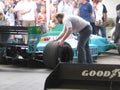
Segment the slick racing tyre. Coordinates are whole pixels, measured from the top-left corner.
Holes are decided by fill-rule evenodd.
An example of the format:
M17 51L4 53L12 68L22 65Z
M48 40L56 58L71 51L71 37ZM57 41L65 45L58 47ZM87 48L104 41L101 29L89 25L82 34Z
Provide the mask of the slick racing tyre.
M58 44L58 42L54 41L49 43L48 43L45 48L43 52L43 61L45 65L47 68L51 68L51 69L55 67L59 62L70 62L68 61L73 60L73 51L71 47L68 43L65 42L63 46L61 48Z

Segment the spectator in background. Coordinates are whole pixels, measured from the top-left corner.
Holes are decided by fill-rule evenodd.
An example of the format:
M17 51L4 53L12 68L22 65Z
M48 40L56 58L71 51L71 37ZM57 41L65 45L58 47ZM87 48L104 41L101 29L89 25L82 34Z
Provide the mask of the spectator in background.
M116 19L116 23L120 23L120 5L119 3L116 7L117 16Z
M42 0L42 5L45 6L46 6L46 0Z
M75 1L73 0L72 3L74 11L73 14L75 15L79 15L79 10L77 6L77 1Z
M99 35L99 30L101 30L101 33L102 37L106 37L106 28L107 14L107 10L105 6L102 2L102 0L94 0L93 4L94 8L95 18L95 30L97 35Z
M14 0L14 4L16 4L21 0Z
M36 22L37 12L36 8L37 10L36 2L32 0L20 0L12 10L12 12L17 12L18 14L17 13L18 17L18 22L19 24L17 25L30 26L35 26ZM19 23L23 22L22 23L22 24Z
M99 0L102 4L103 6L103 14L102 21L103 19L102 25L99 30L101 31L101 33L102 37L106 37L106 31L107 19L107 15L108 17L107 13L107 9L105 5L105 4L102 3L102 1L103 0Z
M16 7L11 9L12 12L19 12L19 14L22 18L22 26L35 26L36 24L37 11L36 10L37 7L35 1L31 0L21 0L21 1L17 3ZM27 44L28 42L28 37L26 34L24 37L24 44Z
M63 0L55 0L57 1L57 5L58 4Z
M71 0L64 0L60 1L57 8L57 12L59 13L63 13L65 16L63 17L66 17L70 15L73 15L74 11L73 6Z
M0 10L0 26L2 26L7 25L7 21L5 17L4 11L1 9ZM8 41L10 34L9 33L7 34L1 34L0 32L0 43L6 43Z
M52 0L50 11L50 15L51 15L54 14L52 15L56 14L57 10L57 1L56 0Z
M79 7L79 16L81 17L87 21L91 23L92 19L91 21L91 16L93 12L92 5L86 0L80 0Z
M0 10L3 10L4 12L5 6L2 0L0 0Z
M53 14L51 15L50 24L49 22L48 28L50 28L50 30L54 28L55 28L55 27L57 23L56 18L55 20L55 15L57 14Z
M21 22L18 20L20 20L20 16L19 12L14 12L15 14L15 26L21 26ZM16 6L16 5L22 0L14 0L14 5L15 3L14 9ZM12 11L12 10L11 9L11 11Z
M37 19L37 26L41 26L42 28L42 33L45 33L47 28L46 27L46 6L41 6L40 11L38 14Z
M22 25L25 26L35 26L36 24L36 20L35 22L37 15L37 10L36 12L37 7L35 1L31 0L25 0L22 2L22 6L19 11L22 16ZM27 40L28 40L27 36L25 36L24 43L27 44Z
M37 13L41 12L40 11L41 5L42 7L42 1L44 0L35 0L37 7Z
M118 42L120 38L120 5L119 3L116 7L117 16L116 17L116 26L114 34L114 43L118 43Z
M91 22L92 30L92 34L96 35L97 34L95 30L95 20L96 16L95 18L95 13L93 4L94 0L91 0L90 3L92 6L93 14L92 12L91 18Z
M23 21L22 25L25 26L35 26L35 22L36 24L35 20L37 13L36 9L37 7L35 2L31 0L24 0L24 1L21 8L20 7L21 11L20 9L20 13L22 16Z
M7 21L8 21L10 26L14 26L15 24L15 13L11 11L12 10L10 9L15 7L14 0L8 0L5 12L7 13L5 14L7 19Z
M16 6L12 9L11 10L12 12L16 12L17 16L16 22L18 26L21 26L22 24L22 15L20 13L21 8L24 2L24 0L21 0L17 2Z
M0 26L3 25L7 25L7 21L5 17L4 11L1 9L0 10Z

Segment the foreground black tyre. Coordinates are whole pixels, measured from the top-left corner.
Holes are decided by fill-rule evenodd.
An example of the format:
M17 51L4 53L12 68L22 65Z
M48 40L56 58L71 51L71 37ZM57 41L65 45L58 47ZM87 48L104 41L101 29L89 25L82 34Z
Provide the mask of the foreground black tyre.
M45 65L47 68L51 68L51 69L55 67L59 62L68 62L73 59L73 51L71 47L68 43L64 43L63 47L61 47L57 44L59 43L57 42L53 41L55 42L51 42L47 44L43 52L43 61Z

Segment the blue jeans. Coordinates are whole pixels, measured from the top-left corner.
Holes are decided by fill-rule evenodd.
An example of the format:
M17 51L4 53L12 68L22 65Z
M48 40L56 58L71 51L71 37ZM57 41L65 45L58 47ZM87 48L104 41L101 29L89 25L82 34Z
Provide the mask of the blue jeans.
M78 63L86 64L89 63L93 63L93 59L92 59L89 46L89 42L91 31L90 26L85 27L82 31L79 32L78 43L77 50L78 48Z
M101 32L102 37L106 37L106 26L95 26L95 30L97 33L95 34L99 35L99 29Z

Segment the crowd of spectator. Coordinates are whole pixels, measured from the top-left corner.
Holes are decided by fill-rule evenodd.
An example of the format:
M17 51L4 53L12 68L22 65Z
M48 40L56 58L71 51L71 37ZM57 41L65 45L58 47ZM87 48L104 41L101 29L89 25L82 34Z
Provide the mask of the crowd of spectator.
M47 30L47 28L54 28L56 23L55 18L55 14L60 12L63 13L64 13L65 17L69 16L70 15L76 15L81 17L90 23L92 27L92 34L99 35L99 29L101 32L102 37L106 37L106 27L107 15L107 11L106 7L102 2L102 0L66 0L50 0L51 5L50 6L50 25L47 26L46 24L47 20L46 7L46 0L0 0L0 25L2 25L4 20L4 24L5 22L6 20L6 25L13 26L36 26L34 25L40 26L43 28L43 32L44 34ZM3 14L3 18L2 16Z

